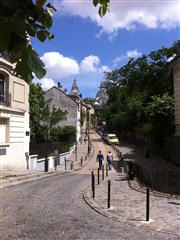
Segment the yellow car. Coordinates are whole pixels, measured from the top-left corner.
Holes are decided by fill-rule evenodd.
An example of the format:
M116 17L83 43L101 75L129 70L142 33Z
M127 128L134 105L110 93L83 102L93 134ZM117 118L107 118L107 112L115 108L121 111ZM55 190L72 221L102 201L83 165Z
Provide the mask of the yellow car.
M107 143L110 144L115 144L119 145L120 142L119 141L116 135L114 134L108 134L107 137Z

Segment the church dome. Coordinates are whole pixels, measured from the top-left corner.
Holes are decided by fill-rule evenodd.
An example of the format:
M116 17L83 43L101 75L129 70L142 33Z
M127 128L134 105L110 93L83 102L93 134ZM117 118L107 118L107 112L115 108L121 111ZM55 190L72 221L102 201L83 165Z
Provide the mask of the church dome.
M108 98L107 94L103 91L101 90L99 90L96 95L95 104L96 107L101 108L102 108L107 104Z
M97 98L103 99L101 100L107 99L107 95L102 91L101 90L97 92L96 97Z

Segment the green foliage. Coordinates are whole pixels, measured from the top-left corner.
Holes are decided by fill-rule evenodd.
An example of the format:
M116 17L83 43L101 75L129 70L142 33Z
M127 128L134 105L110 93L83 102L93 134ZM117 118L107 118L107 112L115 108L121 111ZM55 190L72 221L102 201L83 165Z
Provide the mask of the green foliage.
M54 127L50 128L50 141L55 142L63 141L67 141L71 138L75 138L76 132L76 128L73 126L66 126L62 127L56 126L58 127Z
M43 62L40 59L37 53L33 50L31 45L30 38L36 38L43 42L47 39L52 40L53 36L48 30L52 25L52 15L55 8L50 4L46 4L46 0L37 0L36 2L32 0L20 0L16 1L12 0L0 0L0 36L1 34L0 43L0 52L5 52L9 54L10 60L12 63L16 63L15 74L22 77L25 81L30 82L33 77L33 72L38 78L42 78L46 73Z
M30 83L30 96L29 100L30 106L30 112L29 110L30 116L30 120L31 138L34 138L40 140L44 140L50 137L46 135L48 130L49 133L49 129L53 128L55 129L56 124L60 122L61 120L65 120L66 119L67 111L63 111L59 108L57 109L53 106L52 110L50 112L49 104L51 100L46 101L45 97L44 96L45 93L42 88L40 84L38 84ZM46 126L45 122L47 122L48 120L48 126ZM68 138L69 136L70 129L67 134Z
M44 64L39 57L38 53L33 50L30 39L35 38L43 42L47 39L50 40L54 38L54 35L51 33L49 31L53 23L53 12L57 10L49 3L45 0L0 0L0 53L8 53L11 62L16 64L14 73L18 76L22 77L28 83L32 81L34 74L38 78L42 78L46 73L44 66ZM110 0L93 0L94 7L100 4L99 10L99 14L101 17L105 15L107 10L109 11L109 4Z
M74 146L71 144L66 144L68 145L63 145L61 148L61 153L65 153L69 151L70 147Z
M106 12L108 11L110 14L109 3L110 5L110 0L93 0L93 3L95 7L99 4L100 4L100 6L98 12L100 16L101 17L105 16Z
M63 112L60 108L56 109L53 105L53 108L51 112L50 113L49 119L50 121L50 127L51 127L55 126L58 122L62 120L66 120L67 111L65 111Z
M158 96L153 96L152 98L152 102L149 102L145 110L146 117L148 122L151 126L151 134L156 142L160 145L163 143L163 139L167 136L168 136L172 134L174 129L173 125L174 103L173 97L168 95L166 92L162 97Z
M30 83L30 89L29 100L30 108L29 112L30 116L30 124L31 134L31 138L35 138L40 139L44 138L44 135L45 129L42 125L42 121L48 118L49 114L48 102L46 101L44 96L44 92L40 84L38 84Z
M171 48L163 48L157 51L152 52L137 59L130 59L126 65L119 69L105 74L106 78L106 82L104 83L104 87L109 97L108 103L102 113L107 123L107 127L111 130L114 130L118 133L124 131L134 132L150 136L154 141L160 145L162 145L164 139L168 136L172 135L174 130L173 123L174 125L173 96L173 78L168 59L178 52L180 48L180 41L175 42Z

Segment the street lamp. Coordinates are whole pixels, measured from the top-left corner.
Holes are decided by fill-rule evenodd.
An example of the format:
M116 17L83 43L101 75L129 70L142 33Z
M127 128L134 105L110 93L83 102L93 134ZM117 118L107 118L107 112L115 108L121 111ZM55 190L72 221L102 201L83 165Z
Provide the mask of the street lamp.
M90 144L90 140L89 131L89 127L87 128L88 138L88 156L90 153L91 148Z

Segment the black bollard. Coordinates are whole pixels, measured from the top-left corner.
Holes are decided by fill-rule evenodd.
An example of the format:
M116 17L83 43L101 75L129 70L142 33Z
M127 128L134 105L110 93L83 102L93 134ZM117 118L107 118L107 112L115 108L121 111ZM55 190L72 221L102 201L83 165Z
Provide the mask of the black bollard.
M64 162L65 160L65 171L67 169L67 165L66 156Z
M93 199L95 196L95 176L93 170L92 172L92 187Z
M93 178L94 172L92 170L91 175L92 187L92 192L93 190Z
M150 192L148 187L146 190L146 221L149 221L149 215L150 201Z
M48 172L48 158L46 158L44 164L45 172Z
M57 160L55 156L54 161L55 172L56 170L57 172Z
M57 170L58 160L59 159L58 150L54 150L54 156L55 154L54 158L54 162L55 172Z
M108 164L106 162L106 176L108 176Z
M99 167L97 171L98 181L98 186L100 182L100 170Z
M93 198L95 198L95 175L93 173Z
M74 169L74 165L72 160L71 164L70 168L71 168L72 171Z
M104 165L102 165L102 180L104 180Z
M112 181L108 180L108 210L110 207L110 194L111 186L111 182Z

